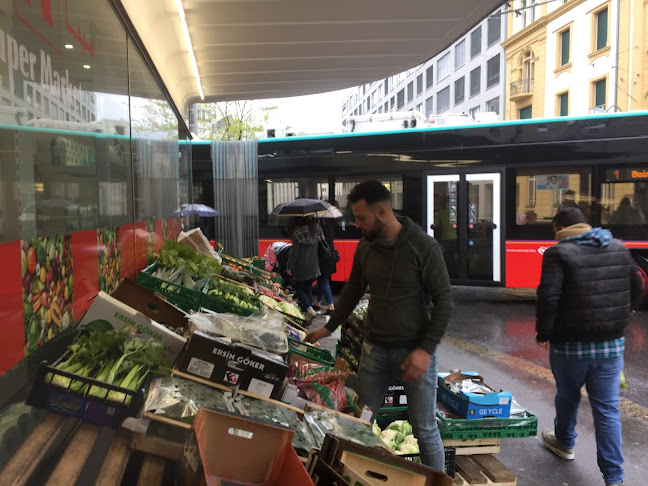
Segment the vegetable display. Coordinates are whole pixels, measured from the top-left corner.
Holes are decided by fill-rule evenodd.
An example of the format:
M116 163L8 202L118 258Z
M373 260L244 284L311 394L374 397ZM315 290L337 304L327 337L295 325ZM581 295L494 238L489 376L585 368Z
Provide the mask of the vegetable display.
M88 378L92 378L104 383L134 390L140 389L149 373L167 372L171 365L163 356L162 344L151 339L141 339L130 334L131 328L125 328L103 332L97 331L80 336L76 342L69 346L69 355L65 355L66 360L56 365L57 369ZM130 397L122 393L97 386L90 386L82 381L51 373L47 378L52 384L75 391L121 403L130 403Z
M241 286L216 278L210 280L210 288L209 295L215 296L230 303L237 305L238 307L254 311L259 309L257 301L252 290L246 287Z
M405 420L396 420L388 425L385 430L381 431L375 423L373 427L373 433L378 436L388 448L397 454L404 454L411 455L420 454L417 438L414 437L411 424Z
M207 282L207 278L200 279L192 275L184 268L176 268L160 266L152 273L153 277L192 289L202 291ZM172 288L172 286L163 283L162 288Z
M28 355L50 340L62 329L74 323L72 306L73 296L72 258L71 236L67 234L21 241L21 258L24 330L25 340L25 354Z
M179 268L184 267L191 273L201 277L210 277L212 281L216 280L216 275L220 274L223 268L221 264L214 258L198 253L194 250L182 244L172 240L166 240L160 252L159 256L153 256L161 263L167 266Z
M104 228L97 229L98 260L99 270L99 289L105 292L110 293L116 289L120 281L121 269L120 246L120 236L118 227Z

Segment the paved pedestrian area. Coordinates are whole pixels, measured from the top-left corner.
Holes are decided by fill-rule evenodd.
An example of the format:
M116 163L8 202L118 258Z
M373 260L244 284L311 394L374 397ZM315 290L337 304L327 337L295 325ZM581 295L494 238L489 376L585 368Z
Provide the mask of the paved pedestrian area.
M492 388L509 390L519 403L539 417L539 430L552 427L554 414L553 404L555 388L548 360L548 352L535 344L535 293L531 291L493 288L454 287L456 309L447 334L438 350L439 370L460 369L466 371L478 371ZM574 461L564 461L544 449L538 437L521 439L503 439L498 457L518 478L518 486L591 486L604 485L596 461L596 450L592 414L586 394L584 394L579 415L578 435ZM626 376L628 387L622 390L622 414L626 479L626 485L643 486L648 484L648 461L646 455L648 448L648 363L646 359L648 331L648 312L638 312L632 319L626 333ZM322 341L322 346L335 350L335 335ZM323 325L325 320L320 317L313 324L313 328Z

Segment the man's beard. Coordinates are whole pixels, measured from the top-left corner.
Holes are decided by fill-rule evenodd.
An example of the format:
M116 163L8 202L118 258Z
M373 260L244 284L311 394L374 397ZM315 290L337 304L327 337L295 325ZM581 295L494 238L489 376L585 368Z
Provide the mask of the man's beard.
M376 218L375 222L369 230L363 233L365 237L368 241L372 241L379 238L386 224Z

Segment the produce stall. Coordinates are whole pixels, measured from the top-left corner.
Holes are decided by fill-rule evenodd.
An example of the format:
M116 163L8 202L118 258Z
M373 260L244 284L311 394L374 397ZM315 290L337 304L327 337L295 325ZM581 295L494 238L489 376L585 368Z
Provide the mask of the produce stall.
M277 276L249 261L201 248L200 240L167 241L135 281L125 280L109 293L99 292L79 322L72 340L50 343L51 359L35 364L35 377L26 393L26 403L5 409L21 411L0 418L0 428L14 420L23 425L19 435L1 446L0 484L30 485L35 484L191 484L219 480L255 482L262 477L270 484L311 485L322 467L333 474L344 474L349 481L360 469L381 469L392 462L395 467L382 472L397 483L404 472L419 484L448 486L452 479L396 455L405 445L392 449L374 432L357 404L354 374L347 363L324 349L304 343L304 317ZM354 444L344 455L332 457L331 443ZM355 454L362 450L365 457L378 459L357 462ZM247 454L246 465L236 467L237 458ZM401 442L412 444L411 436Z

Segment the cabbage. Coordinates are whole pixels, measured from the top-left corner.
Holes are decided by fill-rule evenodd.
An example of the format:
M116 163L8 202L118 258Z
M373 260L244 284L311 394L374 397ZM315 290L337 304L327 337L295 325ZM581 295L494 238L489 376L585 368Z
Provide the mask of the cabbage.
M382 435L381 434L381 430L379 426L374 421L372 428L374 434L378 436Z

